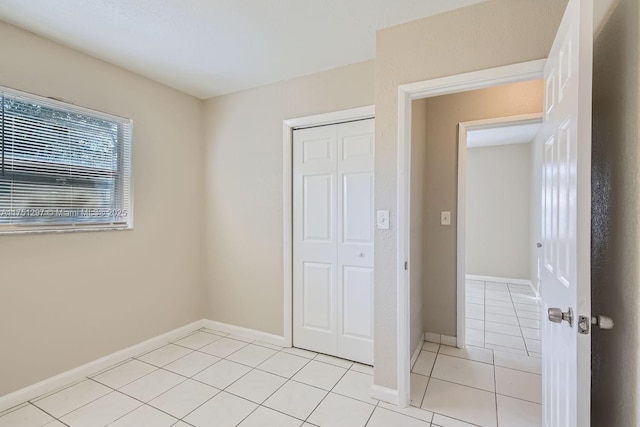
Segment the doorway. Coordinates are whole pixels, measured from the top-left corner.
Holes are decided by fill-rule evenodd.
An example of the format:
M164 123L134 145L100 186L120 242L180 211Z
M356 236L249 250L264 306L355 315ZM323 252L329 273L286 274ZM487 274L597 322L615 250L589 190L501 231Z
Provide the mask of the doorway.
M498 204L500 196L520 199L508 201L520 206L508 206L507 218L511 219L504 241L517 231L522 249L528 250L530 229L529 224L531 172L531 141L536 135L539 125L531 127L529 122L539 122L543 105L543 85L540 79L415 100L412 104L411 175L410 195L411 231L410 262L412 363L410 405L480 425L492 425L499 415L502 419L514 415L510 403L525 409L531 416L522 426L535 425L541 421L540 361L517 361L530 364L534 372L520 372L511 364L505 366L503 355L494 356L493 349L484 349L484 282L476 285L482 286L481 304L474 305L481 310L482 342L464 343L464 336L456 334L456 318L461 315L458 325L464 325L464 310L457 313L456 288L456 251L464 252L464 246L456 247L456 240L464 237L464 202L456 202L464 193L464 158L469 157L469 172L476 171L476 156L467 155L466 128L475 131L470 142L479 147L468 150L488 150L484 157L492 161L489 187L482 196L481 207ZM507 271L517 263L518 274L499 273L506 277L524 276L528 280L530 260L528 254L506 260ZM499 246L497 229L487 221L495 218L481 218L483 230L493 241L485 242L476 258L493 251L488 245ZM416 279L422 292L422 317L416 322ZM517 377L529 386L505 388L503 378ZM443 402L442 393L468 396L467 401ZM477 413L464 413L470 401L479 401ZM505 183L515 186L508 195L496 185ZM473 176L475 191L481 191L479 176ZM421 344L414 335L422 330L426 343ZM516 118L506 120L504 114L521 114ZM500 138L512 143L500 148ZM459 156L463 167L455 168ZM513 247L501 256L511 255ZM505 210L505 206L493 206L499 210ZM420 249L423 256L414 256ZM491 128L491 135L484 135ZM475 271L487 275L487 271Z
M541 354L541 305L538 297L539 265L537 244L540 235L542 158L541 149L535 140L541 126L542 114L523 115L459 123L458 166L458 269L465 272L464 280L458 280L458 286L464 286L465 302L464 311L458 313L458 323L464 324L463 342L468 345L540 358Z
M544 423L549 426L586 426L590 424L589 391L591 352L591 323L598 324L598 317L591 317L590 256L591 190L591 130L593 27L593 3L570 0L547 59L399 86L398 94L398 158L398 216L397 261L398 343L398 403L405 407L410 399L410 289L411 267L406 261L410 255L410 208L412 104L414 100L533 79L544 80L543 124L535 139L543 146L541 196L540 280L542 287L544 322L542 333L544 350L542 375L543 393ZM515 378L499 380L497 366L495 372L495 388L522 383ZM464 310L465 294L458 285L458 312ZM457 281L465 280L465 271L458 266ZM495 414L489 413L485 424L496 424ZM458 336L464 336L464 323L457 322ZM449 217L443 212L441 218L442 224L448 223ZM454 390L449 390L449 395L462 395ZM454 374L461 369L449 370Z
M287 120L283 122L284 187L284 296L285 344L367 364L373 365L373 201L374 107L370 106L306 117Z
M413 101L489 88L497 86L542 79L545 60L539 60L439 79L399 86L398 114L399 118L398 137L399 141L398 158L398 266L397 275L399 284L397 298L399 318L398 360L398 392L397 401L400 406L407 406L410 401L410 370L413 362L422 354L414 349L411 334L412 304L410 308L410 287L413 265L402 261L410 258L411 239L409 229L410 223L410 191L412 155L411 138L412 127ZM457 337L464 337L464 323L459 323L453 330L443 334L424 334L425 337L431 336L434 340L443 340L445 344L462 346L464 341L457 342ZM455 197L432 221L437 221L438 225L449 226L455 217L446 213L455 212ZM453 284L454 294L451 300L459 305L460 310L450 309L444 312L449 316L453 315L453 324L458 313L464 310L464 293L456 295L455 277L465 277L456 271L453 275ZM453 267L455 271L455 242L448 250L453 252ZM456 156L455 151L452 156L454 163L449 169L455 172L455 162ZM455 140L448 149L458 150ZM455 194L455 179L451 193ZM452 234L455 240L455 230ZM456 289L465 289L460 286Z

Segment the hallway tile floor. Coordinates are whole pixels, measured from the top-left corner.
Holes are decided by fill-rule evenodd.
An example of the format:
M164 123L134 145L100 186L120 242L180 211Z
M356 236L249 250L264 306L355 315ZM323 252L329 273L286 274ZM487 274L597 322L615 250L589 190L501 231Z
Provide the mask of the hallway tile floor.
M541 324L542 308L539 300L529 286L525 285L466 280L466 341L468 345L541 358Z
M491 349L470 346L462 349L426 342L413 367L411 377L411 405L434 413L432 426L453 427L481 426L516 427L538 427L542 426L541 387L541 362L539 358Z

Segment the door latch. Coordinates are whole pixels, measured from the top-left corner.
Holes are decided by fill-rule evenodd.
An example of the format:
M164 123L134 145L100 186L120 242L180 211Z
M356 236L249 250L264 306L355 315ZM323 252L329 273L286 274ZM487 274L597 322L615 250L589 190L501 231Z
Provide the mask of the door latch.
M579 316L578 325L578 333L584 335L589 334L590 330L591 320L589 317L585 316Z
M578 325L578 332L585 335L589 334L591 325L597 326L601 329L613 329L614 323L611 318L602 315L598 315L590 318L586 316L579 316Z

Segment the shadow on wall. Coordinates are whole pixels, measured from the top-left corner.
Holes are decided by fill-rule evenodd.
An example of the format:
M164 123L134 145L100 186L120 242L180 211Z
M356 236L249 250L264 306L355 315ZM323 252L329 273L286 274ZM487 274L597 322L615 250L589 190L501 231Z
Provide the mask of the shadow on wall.
M614 8L607 22L594 42L592 200L592 313L611 315L616 324L613 330L604 331L594 328L592 335L592 426L637 426L640 421L638 414L640 398L638 394L639 346L639 281L638 264L640 235L638 225L640 188L638 182L639 92L639 34L640 8L637 0L621 0Z

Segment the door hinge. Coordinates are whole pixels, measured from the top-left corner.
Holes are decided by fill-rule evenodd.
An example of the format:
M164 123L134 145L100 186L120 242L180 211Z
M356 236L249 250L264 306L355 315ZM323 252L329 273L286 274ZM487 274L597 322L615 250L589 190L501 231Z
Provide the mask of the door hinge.
M404 264L404 270L408 270L408 261L405 261Z

